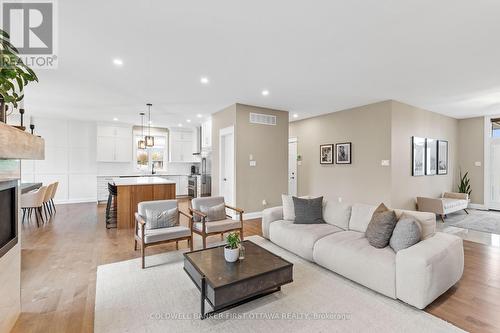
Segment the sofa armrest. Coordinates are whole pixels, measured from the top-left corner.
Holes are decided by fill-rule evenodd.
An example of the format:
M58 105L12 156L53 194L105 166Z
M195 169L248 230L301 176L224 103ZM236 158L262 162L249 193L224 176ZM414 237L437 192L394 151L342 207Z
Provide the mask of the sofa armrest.
M397 298L420 309L424 308L460 280L462 276L464 268L464 259L463 242L461 238L447 233L437 232L435 235L408 248L397 252L396 257L396 294Z
M438 198L417 197L417 206L419 211L425 212L429 212L442 215L443 214L445 214L443 205L443 201L439 198Z
M269 239L269 227L271 223L279 220L283 220L283 209L282 206L268 208L262 211L262 233L265 238Z
M443 197L443 198L447 198L463 200L468 200L468 194L466 193L460 193L448 192L444 192Z

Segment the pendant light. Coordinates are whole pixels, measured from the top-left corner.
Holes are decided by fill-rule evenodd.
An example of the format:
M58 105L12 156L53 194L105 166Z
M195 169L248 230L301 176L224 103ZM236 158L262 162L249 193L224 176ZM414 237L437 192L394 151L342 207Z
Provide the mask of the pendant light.
M140 113L141 119L141 138L138 142L138 148L140 149L144 149L146 148L146 144L144 138L144 119L145 113L143 112Z
M148 134L145 138L145 145L148 147L153 147L154 145L154 138L155 137L151 136L151 108L152 104L151 103L147 103L148 111Z

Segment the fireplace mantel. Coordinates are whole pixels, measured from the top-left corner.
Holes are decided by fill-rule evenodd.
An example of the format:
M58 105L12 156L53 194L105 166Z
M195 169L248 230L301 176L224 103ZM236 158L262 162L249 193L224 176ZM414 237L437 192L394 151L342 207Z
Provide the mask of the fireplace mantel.
M44 139L40 137L30 134L8 125L0 122L0 159L19 159L40 160L44 160Z

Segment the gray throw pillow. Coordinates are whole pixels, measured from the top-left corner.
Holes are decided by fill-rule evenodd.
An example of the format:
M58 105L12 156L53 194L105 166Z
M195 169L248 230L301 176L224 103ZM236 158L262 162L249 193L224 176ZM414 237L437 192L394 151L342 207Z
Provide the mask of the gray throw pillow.
M395 212L389 209L382 203L375 211L365 233L365 235L368 240L369 244L377 248L382 248L386 247L389 243L392 234L397 222L397 218Z
M402 217L397 223L395 227L392 235L390 239L390 247L396 252L410 247L416 244L421 240L422 236L422 232L420 224L412 217Z
M305 199L301 198L293 197L295 216L294 224L315 224L326 223L323 219L323 197L314 198L312 199Z
M225 204L221 202L221 204L213 206L207 207L209 206L200 206L200 211L205 214L207 215L205 221L208 222L214 221L225 220L226 218Z
M178 208L171 208L173 209L163 211L159 210L149 209L146 210L146 230L153 229L172 227L178 225Z

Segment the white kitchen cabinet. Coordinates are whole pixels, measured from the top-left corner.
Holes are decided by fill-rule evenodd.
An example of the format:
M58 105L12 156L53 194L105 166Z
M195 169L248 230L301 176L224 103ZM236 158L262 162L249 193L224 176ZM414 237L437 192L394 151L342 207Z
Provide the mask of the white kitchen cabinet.
M188 176L179 176L179 194L177 195L188 195Z
M192 129L187 129L171 128L169 131L170 135L169 144L169 162L185 162L187 163L196 162L196 158L193 155L194 140L195 136Z
M212 121L213 120L209 119L202 123L202 129L201 133L202 137L201 141L202 149L207 149L211 148L212 144L212 137L211 139L212 131Z
M131 162L133 159L132 148L133 150L132 139L132 132L131 128L127 127L99 125L97 129L97 162Z

